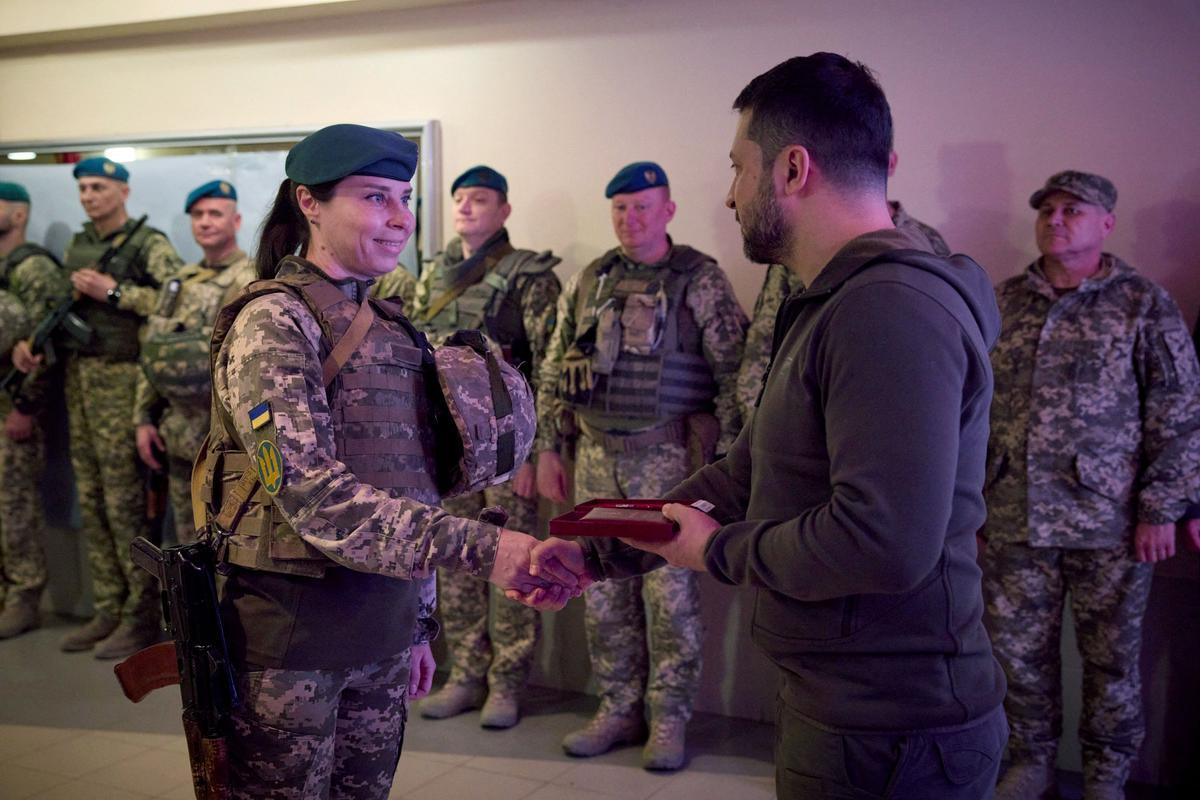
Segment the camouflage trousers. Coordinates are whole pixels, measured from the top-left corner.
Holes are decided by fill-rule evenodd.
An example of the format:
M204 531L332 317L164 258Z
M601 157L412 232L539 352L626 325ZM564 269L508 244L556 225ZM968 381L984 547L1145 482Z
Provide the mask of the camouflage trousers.
M268 669L248 671L237 676L241 705L233 712L229 756L233 797L248 800L307 800L311 798L382 799L388 796L401 752L407 717L406 696L409 676L410 650L399 655L362 667L332 670L302 670Z
M531 668L541 627L541 613L504 597L502 592L491 584L461 572L438 569L438 603L450 661L448 684L481 685L486 681L491 690L518 691L525 685ZM479 492L448 499L443 504L444 510L456 516L474 519L483 508L494 505L502 506L510 515L505 527L539 536L537 501L516 496L510 482ZM489 603L492 610L492 625L489 631Z
M985 546L983 562L987 625L995 652L1009 683L1005 706L1011 729L1009 748L1012 761L1054 764L1062 722L1060 639L1063 606L1068 594L1083 666L1082 715L1079 730L1086 782L1124 783L1145 735L1139 668L1143 616L1147 606L1152 574L1152 565L1135 562L1128 545L1096 550L1033 547L992 541Z
M38 488L44 463L43 432L35 417L32 438L22 442L14 442L0 430L0 571L0 605L11 602L30 602L36 604L47 581L47 570L43 542L43 526L41 496Z
M135 537L148 534L143 484L137 466L136 441L132 413L138 365L134 363L111 363L98 358L71 357L66 372L66 394L70 440L70 455L77 490L97 613L132 623L158 621L158 588L154 576L132 564L128 548Z
M169 500L172 510L177 541L181 544L194 542L196 534L191 503L191 476L192 464L209 430L210 412L206 406L183 407L169 406L164 415L158 428L167 450L168 490Z
M699 684L702 640L698 573L684 568L663 567L640 577L595 583L585 591L586 606L585 619L592 671L598 686L602 708L620 713L634 713L645 699L651 719L690 719ZM690 471L685 448L667 443L650 446L635 454L611 454L585 436L579 437L576 450L575 495L578 501L599 497L660 497L687 477Z

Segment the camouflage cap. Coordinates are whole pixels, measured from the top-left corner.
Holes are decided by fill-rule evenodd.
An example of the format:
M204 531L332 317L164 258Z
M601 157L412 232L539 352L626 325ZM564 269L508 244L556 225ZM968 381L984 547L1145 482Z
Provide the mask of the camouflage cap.
M83 177L101 177L127 183L129 179L129 172L123 165L103 156L98 156L79 161L75 166L72 173L76 179Z
M418 152L417 145L396 132L352 124L335 124L316 131L292 147L285 160L285 172L290 179L299 184L314 185L336 181L351 175L366 175L409 182L415 172Z
M184 213L189 213L192 206L201 199L210 197L237 201L237 193L235 187L226 180L212 180L198 187L189 193L185 201Z
M1050 177L1042 188L1032 194L1029 201L1032 208L1037 209L1048 195L1057 191L1066 192L1088 203L1101 206L1112 213L1117 200L1117 191L1113 183L1102 176L1078 171L1069 170L1060 172Z
M477 165L466 170L455 179L451 185L450 192L452 196L458 188L480 187L487 188L506 194L508 190L508 186L505 176L494 169L485 165Z
M610 198L617 194L627 194L639 192L647 189L669 185L666 173L661 166L654 162L645 161L631 163L619 170L606 186L605 197Z
M30 203L30 196L24 186L20 184L12 182L0 182L0 201Z

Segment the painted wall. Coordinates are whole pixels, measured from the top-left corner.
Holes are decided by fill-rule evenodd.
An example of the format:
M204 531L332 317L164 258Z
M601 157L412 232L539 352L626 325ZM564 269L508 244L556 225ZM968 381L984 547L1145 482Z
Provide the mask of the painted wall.
M730 273L743 305L751 307L762 272L744 261L732 214L721 205L729 178L727 154L735 123L730 101L751 77L787 57L823 49L845 53L875 68L892 103L900 165L891 192L915 215L939 228L954 248L973 254L997 280L1018 272L1034 255L1028 195L1051 173L1065 167L1100 172L1113 179L1121 192L1111 249L1169 288L1192 323L1200 300L1200 224L1200 80L1200 7L1188 0L1019 2L867 2L624 0L518 0L344 16L319 21L129 37L81 44L0 49L0 141L90 138L138 134L436 118L442 122L445 179L474 163L488 162L508 174L514 211L510 228L516 243L564 255L564 277L614 244L601 188L617 168L633 159L658 159L670 175L680 212L671 230L677 239L715 254ZM745 642L731 644L748 626L745 596L710 583L705 587L709 644L702 708L769 718L773 674ZM550 680L576 685L585 673L577 614L551 626L540 672Z

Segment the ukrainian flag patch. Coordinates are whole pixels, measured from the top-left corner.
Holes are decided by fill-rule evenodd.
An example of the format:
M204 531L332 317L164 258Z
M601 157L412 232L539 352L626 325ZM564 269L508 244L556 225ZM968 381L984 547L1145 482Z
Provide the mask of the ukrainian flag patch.
M269 402L263 402L253 408L249 412L249 416L251 424L253 430L257 431L271 422L271 416Z

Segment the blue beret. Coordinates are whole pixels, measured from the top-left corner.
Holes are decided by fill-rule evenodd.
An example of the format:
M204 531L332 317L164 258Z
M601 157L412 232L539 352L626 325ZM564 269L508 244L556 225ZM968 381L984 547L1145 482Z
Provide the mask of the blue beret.
M662 167L655 162L644 161L632 163L622 168L608 183L605 190L605 197L610 198L617 194L625 194L634 193L652 188L669 185L666 174Z
M450 188L451 196L460 188L479 187L492 189L499 192L507 194L508 188L507 180L501 173L485 165L477 165L466 170L453 181Z
M4 201L30 203L30 196L24 186L20 184L11 182L0 182L0 200Z
M189 213L191 208L198 200L210 197L237 201L237 193L235 187L229 182L222 180L213 180L194 189L186 198L184 212Z
M73 170L73 175L76 179L83 177L102 177L128 183L129 177L129 172L123 165L103 156L98 156L78 161Z
M287 177L298 184L315 185L339 180L350 175L368 175L409 182L415 172L418 150L417 146L398 133L352 124L337 124L320 129L293 146L286 157L285 170Z

